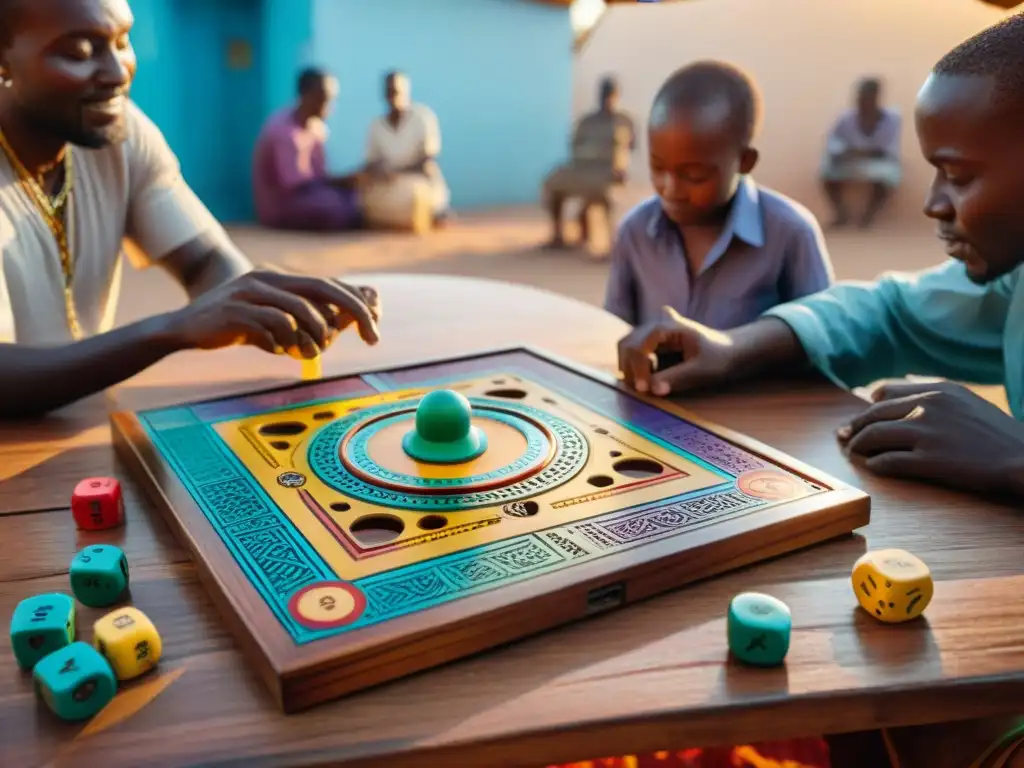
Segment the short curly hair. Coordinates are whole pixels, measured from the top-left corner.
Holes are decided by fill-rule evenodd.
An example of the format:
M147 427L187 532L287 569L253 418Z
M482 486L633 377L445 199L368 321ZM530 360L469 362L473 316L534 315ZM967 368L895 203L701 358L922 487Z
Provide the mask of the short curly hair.
M759 127L761 104L760 95L751 77L738 67L728 63L710 60L695 62L676 71L666 80L657 93L652 108L652 115L663 107L668 113L681 108L699 109L723 99L728 105L730 122L734 129L737 141L745 145L752 141Z
M969 38L945 55L932 69L936 75L991 77L995 82L997 101L1003 105L1010 103L1015 105L1024 103L1024 12L1009 17Z

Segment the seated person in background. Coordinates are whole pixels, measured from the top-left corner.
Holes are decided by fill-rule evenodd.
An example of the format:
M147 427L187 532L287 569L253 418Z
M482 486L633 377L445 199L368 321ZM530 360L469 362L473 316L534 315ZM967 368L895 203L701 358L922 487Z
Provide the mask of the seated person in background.
M133 21L127 4L84 2L0 3L0 82L0 198L0 419L34 417L118 384L176 351L249 344L273 353L290 352L311 358L328 346L342 329L354 323L365 342L377 342L377 307L373 292L332 281L268 271L256 271L184 181L178 163L160 131L127 97L137 67L128 39ZM159 265L186 290L191 302L181 309L113 328L122 271L121 254L123 241L130 240L145 265ZM53 54L67 49L67 40L88 41L88 56Z
M583 117L578 123L574 133L571 158L568 164L556 168L543 182L543 195L552 219L553 235L547 247L562 248L566 246L562 229L564 204L570 198L578 198L581 202L579 221L582 242L589 242L588 210L595 205L604 209L606 219L610 221L612 205L611 196L612 189L625 183L631 152L635 149L636 141L634 123L628 115L618 110L619 88L614 78L604 78L600 84L599 109Z
M437 161L441 148L441 132L437 115L426 105L411 103L409 78L401 72L391 72L385 78L385 95L390 110L371 124L367 142L366 172L368 180L363 190L363 208L367 223L372 227L408 229L421 234L447 219L450 197L448 188Z
M749 323L774 305L822 290L833 281L830 259L817 221L802 205L757 184L749 176L759 157L752 145L759 119L759 98L748 75L725 63L701 62L682 68L669 77L657 94L649 118L650 173L657 194L630 211L622 222L613 249L605 302L606 309L634 326L658 319L664 306L671 306L682 315L719 330Z
M329 131L325 121L338 89L337 80L321 70L310 68L300 74L298 82L298 102L272 115L261 130L254 153L253 184L258 220L266 227L307 231L342 231L357 228L361 222L357 176L332 177L328 174L325 146Z
M668 311L635 330L620 343L620 367L629 385L659 397L809 363L841 386L853 387L911 374L1006 386L1012 417L964 387L947 382L894 384L877 389L867 409L836 432L847 454L877 474L955 486L964 491L1024 498L1024 217L1021 212L1024 189L1024 14L1017 14L967 40L937 62L918 97L916 120L920 150L935 170L924 213L935 222L951 260L918 274L886 276L874 283L842 283L816 295L770 310L765 317L725 334ZM1024 711L1019 716L890 732L904 767L990 765L1024 767ZM681 353L685 361L665 370L653 371L647 355L661 351ZM997 763L971 762L982 753L1005 758Z
M843 114L833 126L829 134L822 169L822 178L825 190L834 209L833 227L840 227L850 223L843 192L851 182L868 182L871 186L869 202L860 222L861 228L869 228L901 180L900 144L901 120L896 111L881 106L881 84L878 79L870 78L860 82L857 91L856 106Z

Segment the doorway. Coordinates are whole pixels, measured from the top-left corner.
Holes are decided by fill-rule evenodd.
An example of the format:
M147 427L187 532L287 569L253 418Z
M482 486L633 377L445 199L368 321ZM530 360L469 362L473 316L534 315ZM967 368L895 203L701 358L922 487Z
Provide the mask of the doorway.
M264 115L262 56L262 0L173 0L179 65L176 131L167 137L179 158L185 179L216 217L223 223L250 222L253 218L251 157Z

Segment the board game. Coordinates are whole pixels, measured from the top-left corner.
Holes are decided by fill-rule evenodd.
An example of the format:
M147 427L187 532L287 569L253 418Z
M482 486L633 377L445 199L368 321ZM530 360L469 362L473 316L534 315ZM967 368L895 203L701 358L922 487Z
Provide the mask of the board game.
M193 554L206 586L247 654L285 712L292 712L745 565L848 533L869 522L869 496L750 439L706 423L672 404L630 392L618 381L531 348L514 348L406 367L314 381L226 398L111 416L118 453Z

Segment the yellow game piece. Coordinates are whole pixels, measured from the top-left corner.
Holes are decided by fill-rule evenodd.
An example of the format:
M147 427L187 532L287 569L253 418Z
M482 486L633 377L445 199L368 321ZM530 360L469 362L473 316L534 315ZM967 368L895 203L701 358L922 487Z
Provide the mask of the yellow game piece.
M94 623L94 646L109 662L119 680L130 680L147 672L157 664L162 653L162 641L155 627L148 617L136 608L128 606L109 613Z
M314 380L322 378L322 360L320 355L313 358L303 358L301 362L302 380Z
M887 623L898 623L913 620L922 614L932 599L934 592L934 583L927 565L913 554L901 549L888 549L868 552L856 561L851 576L852 586L862 608L880 621Z

